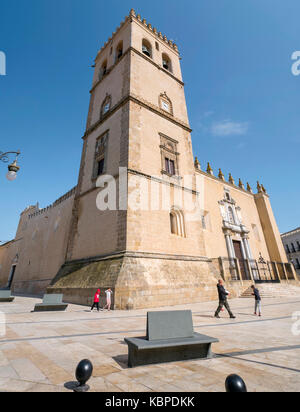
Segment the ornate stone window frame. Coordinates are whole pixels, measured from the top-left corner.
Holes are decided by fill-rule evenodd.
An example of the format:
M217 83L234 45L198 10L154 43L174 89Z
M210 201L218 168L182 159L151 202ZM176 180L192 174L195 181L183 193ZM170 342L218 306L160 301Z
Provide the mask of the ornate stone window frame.
M171 234L175 236L180 236L178 237L186 238L185 222L184 217L183 211L180 208L173 206L170 211L170 224Z
M112 104L112 100L111 95L107 94L101 106L100 119L101 120L110 112Z
M107 165L107 151L109 135L109 130L107 130L97 138L95 148L94 164L93 166L92 181L95 181L100 176L98 173L99 162L104 159L104 165L102 175L106 173Z

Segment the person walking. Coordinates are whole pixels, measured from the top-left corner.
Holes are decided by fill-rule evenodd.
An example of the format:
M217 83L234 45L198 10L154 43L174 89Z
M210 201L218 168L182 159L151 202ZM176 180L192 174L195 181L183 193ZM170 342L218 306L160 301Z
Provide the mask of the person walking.
M258 313L258 314L261 318L261 297L258 289L253 285L251 287L253 291L252 295L255 297L255 310L254 315L257 315L257 311Z
M107 308L108 310L109 311L110 311L111 305L111 297L113 293L111 289L110 288L105 291L106 295L106 304L104 308L103 309L103 310Z
M219 314L224 306L227 310L230 316L230 318L234 319L236 318L233 314L231 310L227 300L227 296L229 295L229 292L224 288L222 279L221 278L218 282L217 286L219 298L219 305L215 313L215 317L218 318L220 318Z
M99 308L100 292L101 294L100 289L98 289L94 297L94 301L92 307L91 306L91 311L93 311L94 307L96 307L98 312L99 312L100 308Z

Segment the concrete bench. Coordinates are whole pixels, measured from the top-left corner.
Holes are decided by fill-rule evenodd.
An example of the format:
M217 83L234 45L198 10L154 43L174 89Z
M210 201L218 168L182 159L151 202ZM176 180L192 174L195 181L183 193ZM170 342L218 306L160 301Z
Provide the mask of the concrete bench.
M11 296L11 290L9 290L3 289L5 290L0 290L0 302L12 302L14 299L15 298Z
M212 357L211 344L219 341L218 339L193 332L192 311L175 311L149 312L147 315L147 337L127 338L124 339L128 346L128 366L131 367L152 364L203 358L207 359Z
M33 312L50 311L65 311L68 305L62 302L63 296L62 294L45 294L43 298L43 302L40 304L36 304Z

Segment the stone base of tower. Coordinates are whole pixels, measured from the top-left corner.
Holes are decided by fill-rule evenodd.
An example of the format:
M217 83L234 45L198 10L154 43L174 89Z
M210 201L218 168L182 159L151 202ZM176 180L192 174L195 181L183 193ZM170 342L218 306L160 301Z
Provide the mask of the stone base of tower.
M122 254L95 259L91 259L67 263L63 266L47 291L49 293L64 293L64 302L85 305L90 305L97 288L101 288L101 306L105 301L104 290L110 287L113 292L113 303L114 309L124 310L150 308L186 304L218 299L216 285L220 274L209 259L200 257L188 257L126 252Z

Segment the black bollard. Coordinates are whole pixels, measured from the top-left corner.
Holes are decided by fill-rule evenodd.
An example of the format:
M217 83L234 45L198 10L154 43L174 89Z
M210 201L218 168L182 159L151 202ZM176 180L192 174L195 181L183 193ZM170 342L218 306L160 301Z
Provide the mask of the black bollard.
M78 382L78 386L72 390L75 392L87 392L90 388L86 383L90 378L92 375L93 370L93 366L91 362L86 359L81 361L78 365L76 369L76 375L75 375Z
M247 392L247 388L245 383L241 377L235 374L232 374L227 377L225 384L226 392Z

